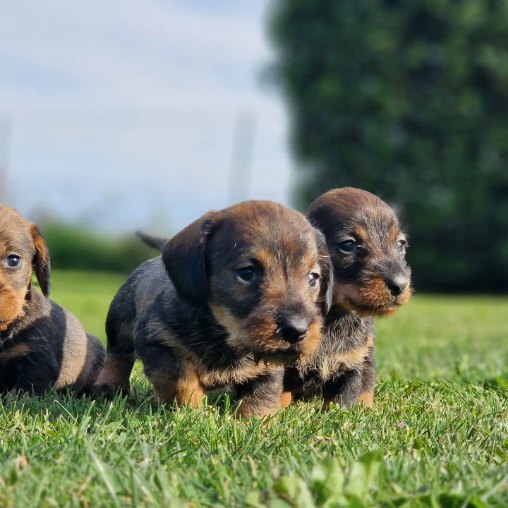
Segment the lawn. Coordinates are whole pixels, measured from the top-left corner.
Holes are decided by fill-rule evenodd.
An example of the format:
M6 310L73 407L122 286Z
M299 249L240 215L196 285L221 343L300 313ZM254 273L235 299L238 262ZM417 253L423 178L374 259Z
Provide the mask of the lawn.
M378 384L374 409L358 407L348 411L338 408L322 413L318 402L299 403L268 421L236 421L226 399L198 410L154 408L149 400L150 388L137 365L133 381L136 393L130 400L94 401L50 394L42 398L29 397L9 398L0 404L0 506L26 507L39 506L268 506L272 507L355 506L449 506L453 507L508 506L508 298L418 296L394 317L377 322ZM52 299L72 310L94 334L104 340L103 323L109 302L123 279L118 275L54 272Z

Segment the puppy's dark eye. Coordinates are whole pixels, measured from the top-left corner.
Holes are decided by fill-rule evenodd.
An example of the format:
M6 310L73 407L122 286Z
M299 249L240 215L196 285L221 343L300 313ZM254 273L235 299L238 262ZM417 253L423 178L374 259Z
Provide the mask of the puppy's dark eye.
M5 266L12 269L17 268L21 265L21 257L17 255L13 254L7 256L4 260L4 266Z
M252 282L254 279L255 275L255 271L254 267L250 266L246 266L238 269L235 272L237 279L241 281L242 282Z
M309 275L309 279L308 280L310 287L314 288L317 287L320 277L320 275L319 274L315 272L311 272Z
M357 247L358 245L356 241L352 239L348 240L346 240L339 243L338 246L340 250L344 252L349 253L353 252Z
M399 239L396 243L397 248L399 251L403 251L408 247L408 243L407 240L403 239Z

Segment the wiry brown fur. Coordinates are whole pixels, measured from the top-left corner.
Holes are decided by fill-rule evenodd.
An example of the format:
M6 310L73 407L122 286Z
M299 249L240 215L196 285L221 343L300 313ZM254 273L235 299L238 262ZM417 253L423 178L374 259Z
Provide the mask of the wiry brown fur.
M337 403L347 406L360 402L370 406L373 402L375 381L374 346L374 325L373 316L387 316L392 314L411 297L410 270L405 261L406 240L394 211L383 201L371 193L356 188L343 188L330 191L321 196L309 207L308 219L324 233L334 269L334 281L332 306L326 318L322 341L316 355L286 369L284 383L285 401L317 394L322 395L325 405ZM286 393L291 392L290 398Z
M107 319L108 353L105 369L97 382L97 390L125 390L136 353L143 362L146 375L153 382L156 397L161 401L198 406L205 391L232 384L240 402L239 413L243 416L267 416L279 410L284 365L313 354L319 345L323 314L328 308L331 297L332 271L323 236L302 215L281 205L263 201L247 201L221 211L206 214L167 242L149 240L152 245L163 246L163 254L141 266L122 287L112 303ZM246 270L250 279L243 279Z
M49 254L44 239L35 225L25 220L12 209L0 204L0 392L25 390L40 393L50 388L60 389L69 388L80 391L92 385L101 369L105 350L93 336L87 335L75 317L49 300L50 264ZM31 283L33 270L37 276L43 295L33 289ZM15 266L10 266L15 258L20 262Z

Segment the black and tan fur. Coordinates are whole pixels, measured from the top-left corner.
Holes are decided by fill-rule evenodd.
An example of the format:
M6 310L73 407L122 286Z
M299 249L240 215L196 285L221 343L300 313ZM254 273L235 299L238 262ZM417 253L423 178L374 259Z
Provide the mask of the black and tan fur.
M77 319L70 313L49 300L50 260L46 244L37 227L24 219L13 209L0 204L0 393L11 391L27 391L42 393L50 388L59 389L70 388L79 392L92 385L102 367L105 353L98 340L87 334ZM33 269L37 277L43 295L34 289L31 284Z
M374 399L375 377L374 348L374 316L387 316L393 313L411 297L410 270L405 260L407 241L394 212L386 203L371 193L356 188L341 188L332 190L319 197L309 208L308 215L310 222L324 233L334 270L334 283L332 307L326 317L323 339L317 354L312 359L305 359L286 369L282 405L287 406L291 400L317 394L323 397L325 406L335 403L348 407L359 401L370 407Z
M190 225L165 244L162 255L145 263L129 278L113 300L107 319L108 349L105 368L97 382L97 391L129 390L129 379L136 354L142 360L145 373L153 384L156 400L198 407L206 390L232 385L240 401L239 414L244 417L272 415L280 408L284 365L312 355L318 347L321 335L322 315L329 307L332 285L331 265L322 234L311 226L302 214L278 204L265 201L247 201L221 211L210 212Z

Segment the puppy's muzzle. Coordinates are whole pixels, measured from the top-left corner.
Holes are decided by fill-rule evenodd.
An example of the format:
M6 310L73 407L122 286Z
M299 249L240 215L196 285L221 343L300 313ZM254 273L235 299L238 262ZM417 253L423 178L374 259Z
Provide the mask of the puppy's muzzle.
M283 339L291 344L297 344L304 341L306 339L311 321L309 318L302 316L293 316L287 317L279 318L278 323L279 326L278 331Z
M399 296L408 288L410 281L409 277L404 274L400 273L395 275L392 277L386 279L386 284L391 294L395 297Z

